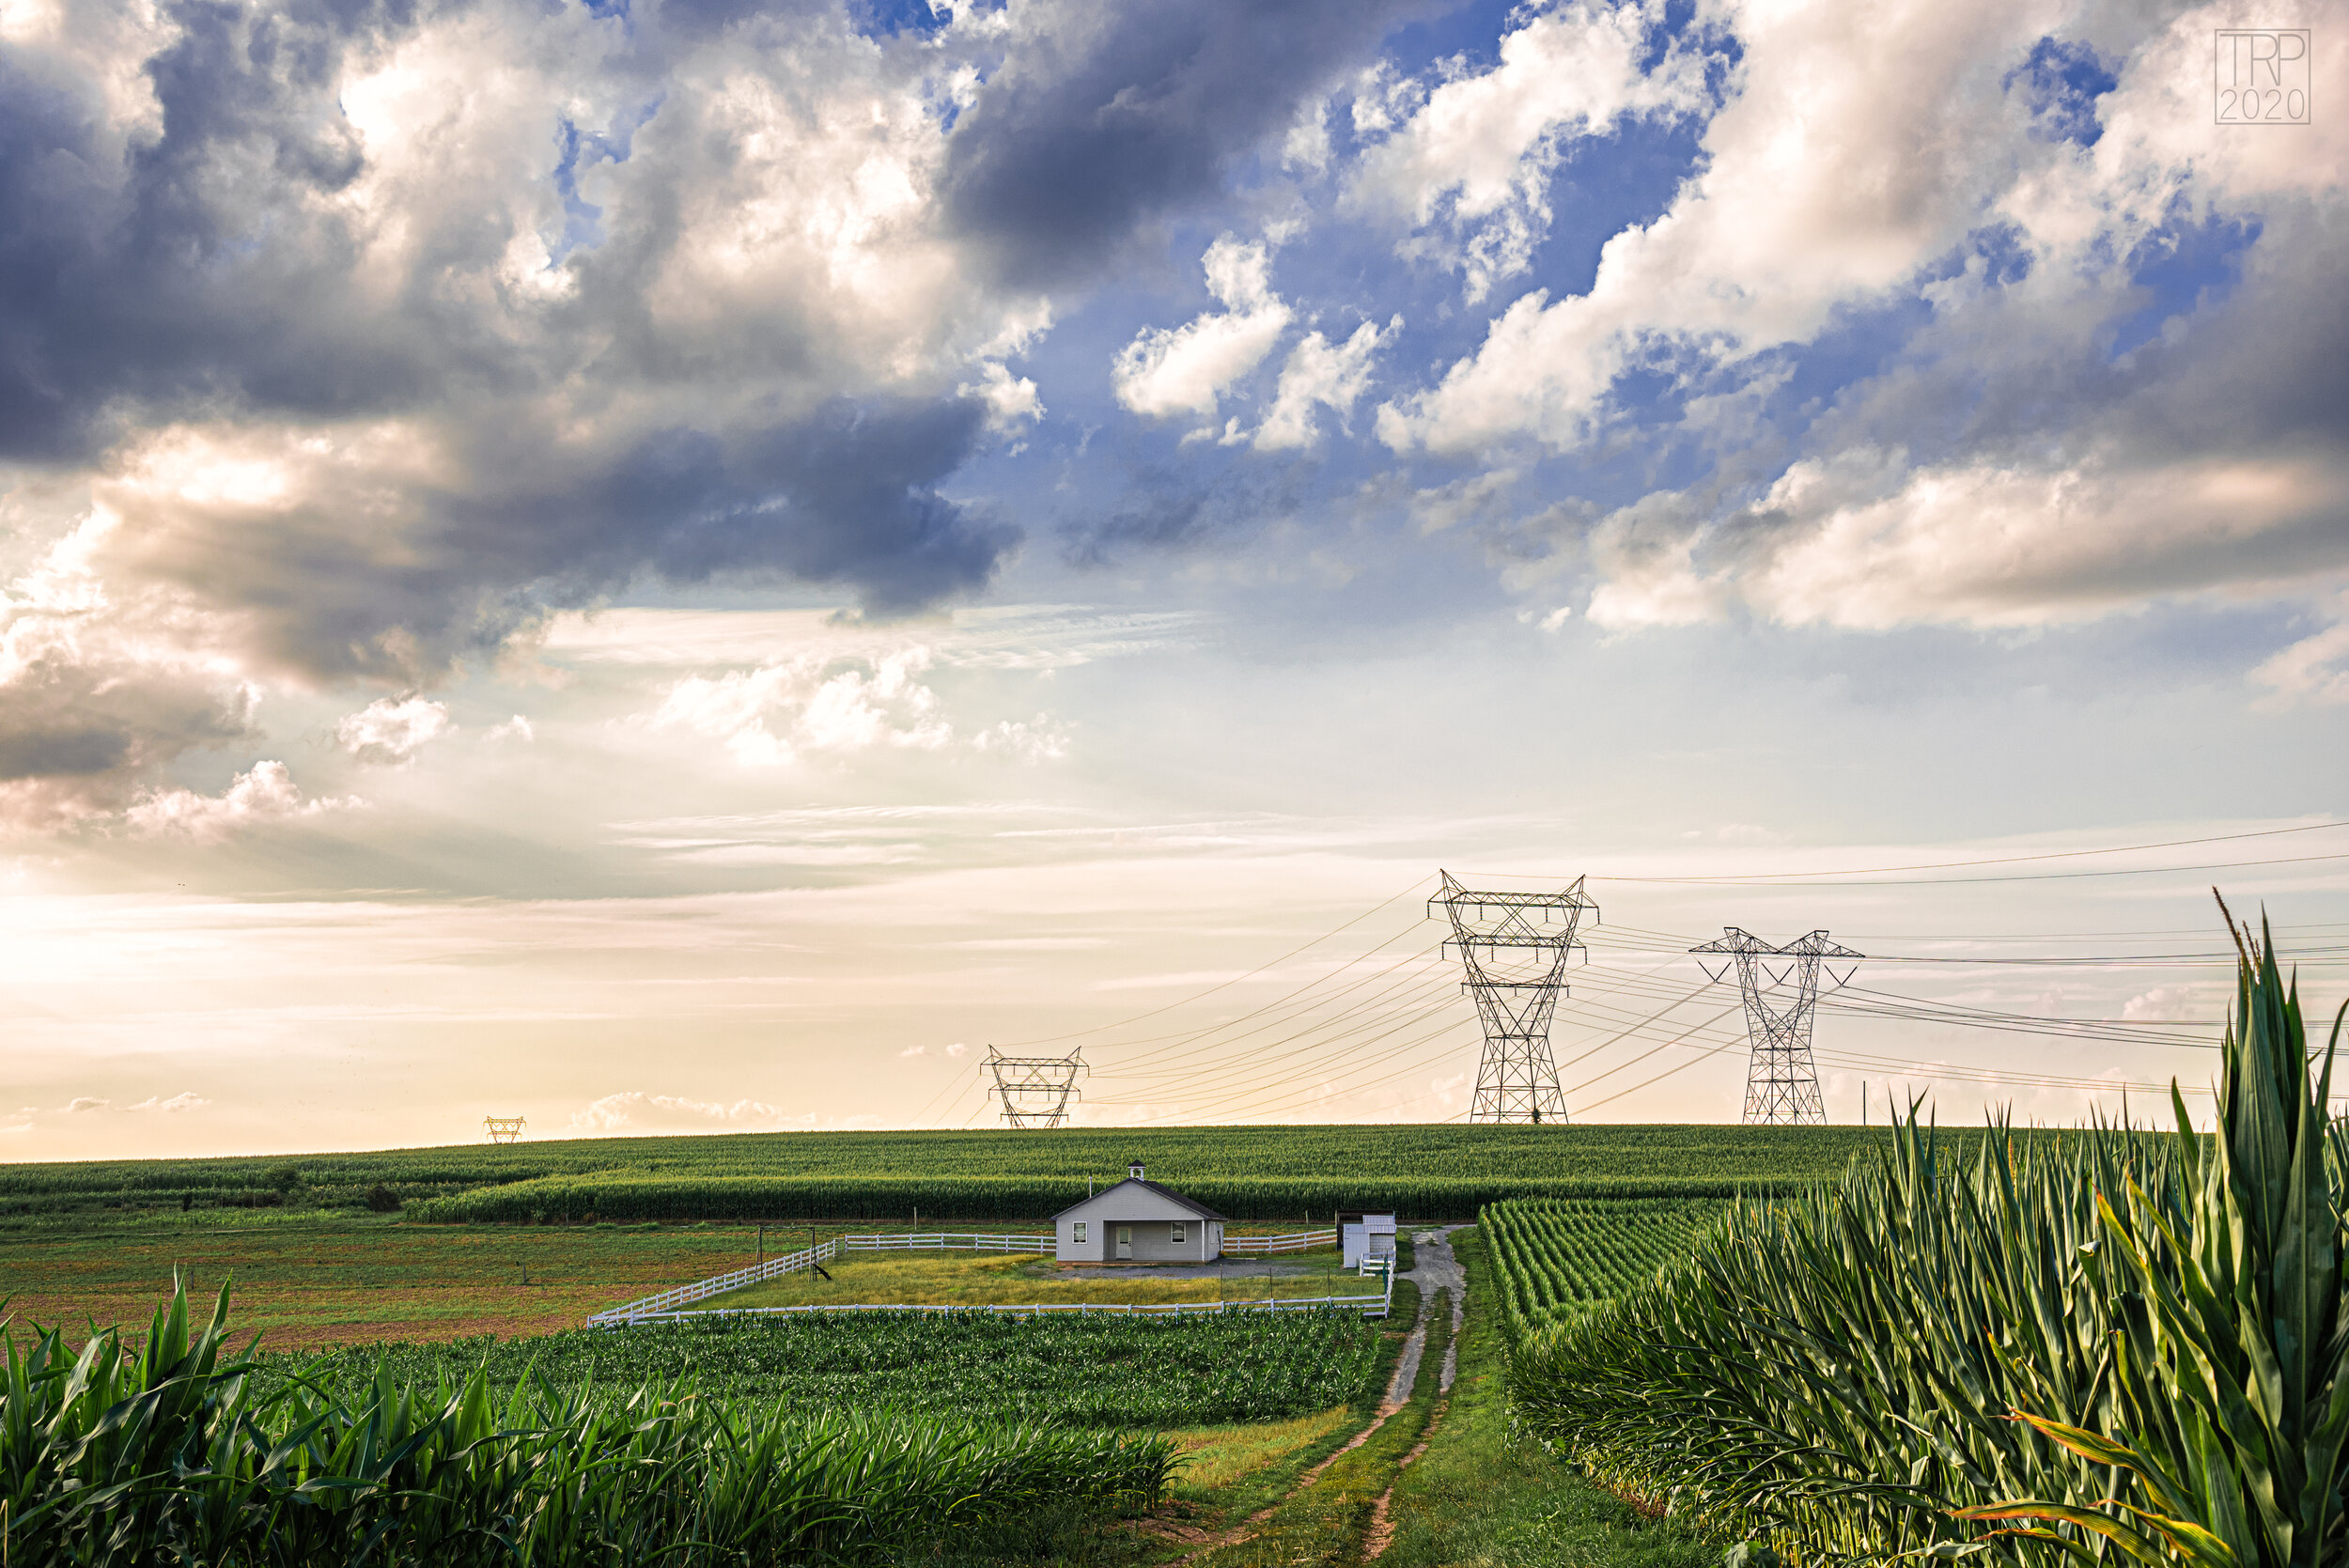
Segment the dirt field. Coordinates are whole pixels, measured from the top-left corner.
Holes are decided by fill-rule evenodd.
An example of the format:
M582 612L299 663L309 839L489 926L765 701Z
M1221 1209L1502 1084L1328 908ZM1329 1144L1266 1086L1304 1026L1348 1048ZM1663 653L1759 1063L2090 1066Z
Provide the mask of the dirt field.
M753 1262L757 1236L754 1227L496 1227L402 1225L389 1220L280 1219L247 1228L133 1226L0 1232L0 1293L16 1323L143 1327L179 1270L208 1297L234 1276L234 1321L243 1331L266 1330L266 1343L282 1348L388 1339L443 1339L490 1331L507 1336L576 1326L594 1311ZM806 1231L769 1232L770 1248L803 1246Z

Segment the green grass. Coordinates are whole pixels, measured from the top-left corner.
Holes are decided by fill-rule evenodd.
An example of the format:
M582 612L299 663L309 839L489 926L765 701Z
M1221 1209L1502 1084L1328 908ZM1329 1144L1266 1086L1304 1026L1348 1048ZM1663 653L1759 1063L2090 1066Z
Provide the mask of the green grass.
M1437 1406L1435 1368L1439 1366L1449 1335L1450 1312L1441 1296L1429 1315L1428 1338L1421 1374L1407 1404L1358 1447L1338 1453L1317 1478L1273 1506L1270 1515L1244 1540L1209 1550L1196 1560L1200 1568L1334 1568L1357 1561L1378 1498L1392 1483L1399 1461L1420 1441Z
M283 1157L0 1166L0 1225L225 1213L241 1219L278 1211L364 1210L376 1190L413 1219L508 1222L677 1219L994 1222L1048 1216L1082 1198L1089 1184L1119 1179L1128 1159L1145 1160L1152 1175L1237 1219L1325 1224L1338 1208L1394 1208L1415 1221L1472 1218L1481 1204L1512 1196L1677 1195L1710 1198L1830 1177L1882 1131L1843 1127L1447 1125L944 1132L821 1132L558 1141Z
M997 1304L1081 1301L1143 1304L1377 1294L1379 1282L1340 1267L1336 1249L1276 1255L1280 1272L1165 1279L1121 1267L1064 1268L1035 1254L977 1254L953 1251L849 1252L826 1265L829 1281L802 1271L692 1303L690 1310L850 1304Z
M1718 1568L1726 1543L1684 1521L1652 1517L1553 1460L1535 1443L1512 1432L1506 1387L1506 1337L1496 1308L1492 1261L1477 1230L1455 1233L1453 1245L1470 1278L1470 1310L1460 1342L1459 1373L1445 1417L1425 1454L1396 1481L1391 1512L1395 1532L1382 1568Z

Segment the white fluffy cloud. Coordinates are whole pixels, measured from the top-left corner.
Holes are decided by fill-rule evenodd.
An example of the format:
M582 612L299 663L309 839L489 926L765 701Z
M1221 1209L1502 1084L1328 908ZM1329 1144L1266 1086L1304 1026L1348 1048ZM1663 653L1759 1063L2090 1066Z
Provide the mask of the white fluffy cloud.
M334 731L335 742L361 763L406 767L422 748L447 732L452 726L445 705L412 694L401 698L381 698L339 721Z
M631 1091L600 1096L569 1117L571 1129L591 1134L614 1132L622 1129L679 1130L722 1130L779 1126L785 1119L785 1111L772 1105L746 1098L728 1103Z
M2282 648L2253 670L2252 680L2270 689L2272 706L2305 703L2323 705L2349 704L2349 593L2333 597L2328 608L2335 618L2332 624Z
M1502 39L1494 68L1436 85L1361 160L1348 186L1353 209L1401 215L1419 231L1401 246L1404 255L1438 262L1463 274L1468 301L1482 302L1498 282L1525 271L1551 219L1548 187L1569 143L1578 138L1606 134L1628 117L1695 115L1707 105L1704 55L1683 36L1651 67L1643 67L1648 32L1664 23L1663 0L1604 7L1577 0L1528 17ZM1356 122L1376 133L1392 125L1392 111L1365 110Z
M1261 451L1309 447L1319 436L1319 410L1329 409L1343 425L1369 387L1373 359L1383 339L1378 325L1365 320L1346 341L1333 346L1320 331L1311 333L1296 346L1281 371L1272 406L1252 441ZM1398 316L1386 328L1390 334L1400 329L1402 322Z
M933 662L931 649L918 645L869 660L812 655L713 677L689 675L675 684L652 722L720 739L745 765L774 766L788 763L802 752L852 753L880 747L935 750L949 745L954 736L935 691L917 677Z
M1912 469L1903 453L1853 449L1829 461L1796 462L1753 506L1712 527L1683 531L1669 526L1670 507L1648 503L1610 516L1595 533L1592 553L1604 577L1589 606L1592 620L1611 628L1684 624L1712 617L1737 601L1778 622L1875 629L1927 621L2000 628L2091 618L2154 594L2194 593L2220 581L2289 587L2302 570L2295 555L2265 556L2253 548L2265 536L2318 528L2349 505L2349 478L2323 465L2204 458L2136 467L2093 459L2056 469L1976 465Z
M1266 241L1243 242L1227 233L1212 243L1203 258L1209 291L1226 309L1203 315L1175 329L1145 329L1119 353L1112 374L1118 400L1135 412L1157 417L1183 414L1212 418L1223 393L1265 360L1288 328L1293 314L1270 286L1270 244Z
M211 797L183 788L149 792L132 804L124 815L132 831L143 836L175 836L206 842L222 840L244 829L353 808L363 803L351 798L304 798L283 761L262 760L236 777L223 794Z
M1589 292L1554 300L1546 288L1522 296L1493 323L1480 350L1451 367L1436 389L1382 409L1379 434L1394 447L1462 451L1519 435L1568 449L1592 438L1601 403L1620 374L1653 345L1687 344L1730 361L1816 334L1839 303L1880 299L1962 240L2017 171L2062 155L2030 140L2028 120L2000 85L2003 71L2056 18L2048 0L2007 0L1954 8L1914 0L1860 9L1817 0L1790 6L1739 8L1732 17L1744 54L1730 100L1708 123L1704 163L1660 217L1609 240Z

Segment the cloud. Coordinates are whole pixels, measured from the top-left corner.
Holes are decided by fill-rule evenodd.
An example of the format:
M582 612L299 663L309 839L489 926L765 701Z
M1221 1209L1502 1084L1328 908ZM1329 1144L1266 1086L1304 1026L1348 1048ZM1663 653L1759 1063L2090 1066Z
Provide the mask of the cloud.
M583 8L91 6L13 8L0 64L0 458L58 474L95 503L83 513L80 566L104 610L70 635L79 645L23 657L0 688L1 783L12 816L56 823L114 810L190 749L245 738L252 687L360 681L412 691L537 627L550 610L651 579L784 578L835 586L874 610L898 613L984 587L1019 532L938 489L985 427L1006 427L1039 411L1033 386L992 365L965 395L956 378L1040 334L1050 311L1035 293L989 285L934 195L951 139L941 132L941 92L958 77L937 51L991 61L1001 32L982 18L886 47L860 36L837 8L741 18L719 28L679 5L621 23ZM63 618L37 600L13 618L67 639Z
M905 1058L925 1056L928 1054L929 1048L926 1045L918 1045L902 1049L897 1053L899 1057Z
M1299 0L1272 7L1251 0L1160 0L1144 7L1106 9L1084 0L1044 0L1010 13L1007 56L957 117L940 187L948 219L997 279L1009 287L1065 287L1097 272L1143 225L1219 196L1233 164L1267 138L1285 132L1302 109L1364 57L1406 7L1398 0Z
M630 1091L601 1096L569 1117L571 1130L592 1134L614 1132L628 1127L659 1130L720 1130L746 1126L771 1126L785 1121L785 1112L775 1106L746 1098L727 1103Z
M212 1102L192 1092L184 1092L168 1098L151 1096L147 1100L123 1108L132 1112L153 1112L163 1114L179 1114L200 1109Z
M1614 629L1711 619L1735 601L1781 623L1877 630L1910 624L1952 623L1989 629L2089 619L2157 595L2195 593L2229 582L2284 589L2344 554L2336 525L2349 508L2349 470L2339 464L2201 457L2135 466L2104 454L2061 468L1983 464L1913 468L1903 453L1852 449L1832 459L1796 462L1756 504L1719 523L1674 527L1670 505L1654 499L1609 517L1595 532L1592 552L1604 576L1588 607L1593 621Z
M1863 12L1829 6L1742 8L1733 15L1742 54L1731 96L1706 126L1703 162L1659 217L1608 239L1588 292L1557 298L1546 287L1519 297L1492 323L1479 350L1451 367L1433 390L1382 408L1378 433L1394 448L1462 452L1520 435L1566 450L1593 440L1603 401L1618 378L1651 353L1680 345L1714 362L1735 362L1819 334L1838 306L1884 299L1961 241L2016 174L2067 157L2069 150L2030 142L2028 116L2009 102L1999 67L2040 31L2036 0L1952 8L1903 0ZM1505 182L1486 175L1460 187L1500 206ZM1686 101L1692 76L1657 100Z
M530 720L524 715L515 714L509 720L493 726L483 732L485 738L492 742L513 739L527 744L535 742L536 737L535 729Z
M1548 189L1571 142L1606 134L1629 118L1693 116L1710 107L1704 32L1685 33L1648 58L1666 24L1663 0L1617 6L1570 4L1531 15L1501 39L1497 63L1487 71L1449 76L1399 116L1390 108L1403 84L1375 82L1356 123L1377 139L1362 155L1347 184L1347 205L1356 211L1401 216L1421 232L1402 243L1401 253L1462 272L1469 303L1482 302L1498 282L1526 271L1551 221Z
M451 726L446 706L414 695L399 698L381 698L339 721L334 730L335 742L360 762L386 766L407 766L423 747L446 733Z
M2270 689L2269 706L2349 704L2349 594L2335 596L2330 608L2336 618L2332 624L2279 650L2252 670L2251 679Z
M1212 418L1223 393L1267 357L1285 332L1293 313L1269 287L1270 245L1266 240L1243 243L1228 232L1211 244L1203 259L1209 292L1227 308L1221 313L1205 314L1175 329L1145 329L1119 353L1112 371L1117 400L1134 411L1158 418L1182 413Z
M77 1115L101 1111L175 1115L198 1110L211 1103L209 1099L191 1091L167 1097L153 1095L143 1101L117 1107L109 1099L88 1095L77 1096L57 1110L60 1115ZM29 1117L36 1113L32 1108L26 1108L20 1114Z
M354 798L303 799L284 762L264 759L237 776L222 796L207 796L183 788L149 792L132 804L124 815L128 826L136 835L148 837L180 837L207 843L222 840L243 829L282 821L303 819L361 805Z
M1343 426L1369 385L1372 358L1383 341L1380 328L1365 320L1344 343L1332 346L1320 331L1310 333L1291 353L1279 377L1274 403L1252 439L1258 450L1298 449L1311 445L1319 438L1317 410L1329 409ZM1386 329L1390 334L1400 330L1403 318L1396 317Z
M184 607L154 595L116 591L105 582L92 562L117 523L101 511L73 527L0 597L0 818L19 829L45 830L120 809L139 779L188 752L235 743L251 736L257 693L227 662L182 644L179 634L192 619Z
M945 1054L951 1058L958 1059L968 1054L970 1048L966 1044L958 1042L948 1045L945 1048Z
M810 656L714 677L688 676L676 683L651 722L658 727L676 727L722 740L744 765L773 766L790 763L801 752L854 753L879 746L935 750L952 742L952 726L941 717L937 693L916 677L933 662L931 649L917 645L869 660Z
M1026 764L1061 760L1069 753L1069 741L1066 727L1047 714L1039 714L1030 721L1003 721L972 735L970 744L974 751L1003 755Z

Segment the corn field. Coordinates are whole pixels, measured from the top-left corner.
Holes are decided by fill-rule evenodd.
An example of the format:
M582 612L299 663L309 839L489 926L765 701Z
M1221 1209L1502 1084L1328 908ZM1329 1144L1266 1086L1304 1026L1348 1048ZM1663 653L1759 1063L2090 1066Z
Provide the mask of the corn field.
M361 1563L441 1568L587 1568L608 1564L751 1565L894 1558L1080 1511L1146 1505L1162 1494L1175 1459L1163 1440L1022 1423L801 1413L786 1402L732 1401L700 1394L690 1378L636 1387L615 1400L527 1377L498 1396L484 1372L404 1384L386 1367L347 1382L283 1378L270 1389L228 1351L225 1291L209 1325L192 1331L184 1292L157 1312L144 1347L133 1353L108 1330L73 1354L54 1330L23 1344L8 1334L0 1383L0 1539L9 1564L90 1568L313 1568Z
M1082 1198L1088 1181L1115 1181L1130 1159L1146 1160L1152 1175L1239 1219L1328 1224L1335 1209L1394 1208L1414 1219L1470 1218L1481 1204L1514 1195L1627 1196L1647 1192L1715 1197L1830 1177L1882 1128L1595 1126L1252 1126L1059 1129L1041 1139L1028 1131L810 1132L568 1140L304 1156L0 1165L0 1221L22 1223L189 1214L244 1223L257 1215L402 1209L410 1219L503 1223L817 1219L872 1222L1034 1220Z
M1527 1337L1512 1356L1513 1396L1528 1429L1615 1490L1658 1501L1809 1561L1978 1557L2028 1564L2088 1558L2216 1568L2328 1568L2349 1557L2341 1492L2342 1439L2349 1435L2349 1317L2343 1314L2344 1137L2326 1118L2332 1041L2312 1064L2299 1002L2266 944L2246 935L2233 1017L2222 1046L2217 1137L2192 1133L2180 1099L2174 1138L2112 1129L2056 1140L2000 1128L1963 1152L1911 1119L1890 1148L1860 1158L1838 1183L1800 1199L1739 1202L1699 1250L1601 1311Z
M394 1343L340 1349L315 1358L284 1352L260 1358L254 1376L267 1386L304 1377L338 1382L366 1377L381 1363L405 1381L431 1382L485 1370L494 1385L530 1376L609 1403L644 1383L663 1384L688 1372L705 1395L792 1402L801 1407L890 1408L975 1420L1017 1417L1066 1425L1153 1430L1211 1422L1279 1420L1356 1402L1376 1403L1379 1386L1381 1330L1356 1312L1333 1311L1152 1317L1097 1315L1026 1318L983 1313L828 1313L641 1326L623 1332L582 1328L521 1339Z
M1480 1213L1478 1225L1492 1257L1493 1280L1507 1331L1514 1340L1544 1326L1560 1322L1653 1277L1665 1262L1689 1252L1722 1212L1722 1203L1694 1200L1579 1200L1525 1199L1493 1203Z

